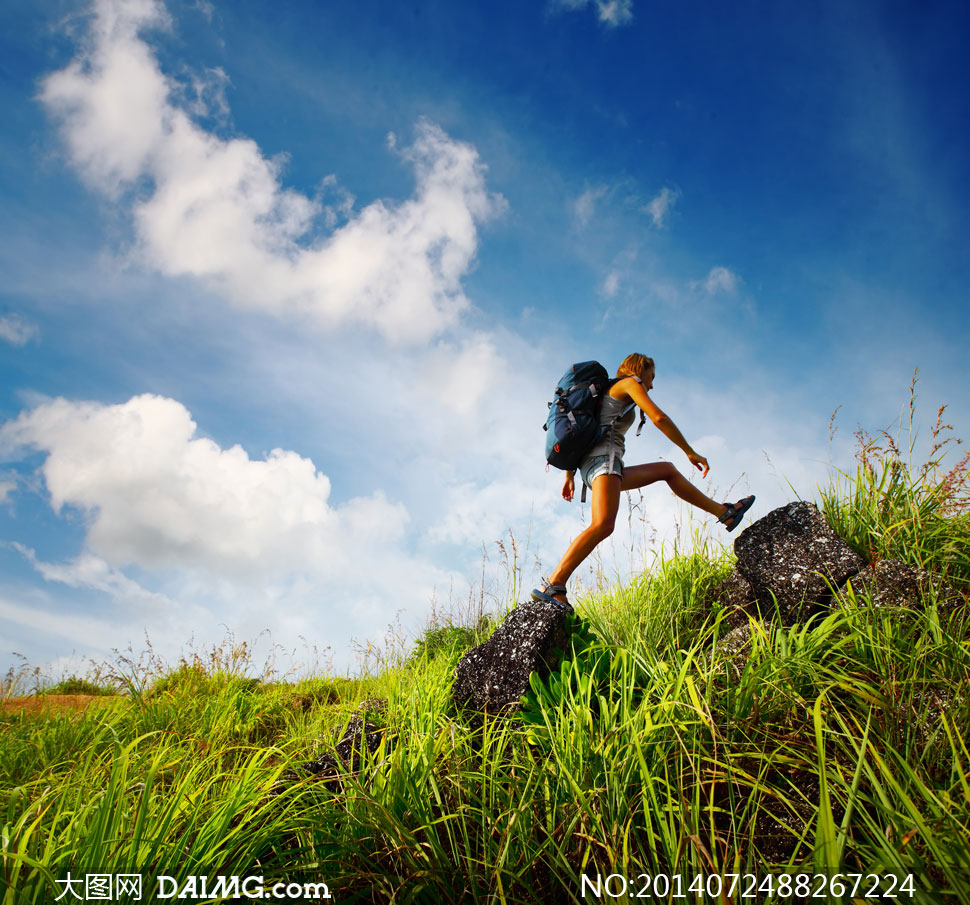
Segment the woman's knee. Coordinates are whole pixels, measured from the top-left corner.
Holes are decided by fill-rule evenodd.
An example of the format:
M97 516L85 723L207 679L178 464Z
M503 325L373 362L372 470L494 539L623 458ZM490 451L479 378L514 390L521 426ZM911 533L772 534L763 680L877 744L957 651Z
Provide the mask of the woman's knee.
M683 476L673 464L669 462L664 462L663 467L662 479L668 482L680 480L684 480Z
M610 537L614 530L615 524L615 520L607 520L599 522L595 522L590 525L590 530L598 543Z

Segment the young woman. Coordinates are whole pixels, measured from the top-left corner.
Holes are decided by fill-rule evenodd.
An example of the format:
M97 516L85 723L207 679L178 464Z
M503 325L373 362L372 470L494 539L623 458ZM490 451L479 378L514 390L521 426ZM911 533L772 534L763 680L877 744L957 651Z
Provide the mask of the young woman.
M622 459L625 448L624 435L635 419L635 408L639 408L663 434L682 450L693 465L707 476L709 469L707 460L692 449L671 419L647 396L653 385L655 369L653 360L635 352L624 359L617 371L617 376L602 404L599 423L606 429L603 436L586 455L580 465L581 478L592 493L591 524L575 538L548 580L543 579L543 587L532 591L532 599L567 605L566 583L571 575L600 542L612 534L622 491L640 488L658 481L665 481L677 496L715 516L732 532L756 498L752 495L732 504L715 502L691 484L670 462L660 462L624 467ZM566 475L562 496L567 501L574 499L575 473L570 471Z

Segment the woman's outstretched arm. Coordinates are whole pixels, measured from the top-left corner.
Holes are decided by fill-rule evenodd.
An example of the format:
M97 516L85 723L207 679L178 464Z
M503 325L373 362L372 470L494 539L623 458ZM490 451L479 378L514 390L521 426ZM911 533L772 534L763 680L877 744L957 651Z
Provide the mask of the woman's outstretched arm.
M682 450L692 464L703 472L702 476L706 477L709 471L709 465L706 458L694 451L672 419L665 413L649 398L646 388L639 382L630 377L628 386L623 387L631 399L637 404L656 427L673 443Z

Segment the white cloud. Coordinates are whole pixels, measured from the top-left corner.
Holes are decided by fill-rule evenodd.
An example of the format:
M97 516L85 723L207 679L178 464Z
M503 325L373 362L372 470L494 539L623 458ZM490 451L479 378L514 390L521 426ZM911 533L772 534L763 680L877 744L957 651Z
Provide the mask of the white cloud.
M20 346L24 345L38 334L38 330L36 326L18 315L13 314L0 316L0 339L14 345Z
M641 250L636 246L632 245L615 255L603 274L598 293L605 299L612 300L616 298L620 290L621 286L626 287L634 286L640 283L641 278L636 265Z
M104 641L110 637L111 625L108 621L81 614L73 614L68 620L63 614L40 609L34 600L28 605L0 597L0 619L7 623L5 634L12 633L9 624L22 627L32 633L42 633L46 639L56 638L63 639L75 645L80 645L91 651L106 652L111 646ZM78 659L80 665L84 660Z
M194 6L203 16L209 23L213 20L215 9L212 3L207 0L195 0Z
M194 116L201 117L212 116L221 121L227 120L230 110L226 94L230 81L228 76L221 67L206 68L202 73L189 72L187 76L188 85L180 86L185 109Z
M175 603L164 595L147 590L118 570L113 568L102 558L86 551L80 554L72 560L64 563L50 563L39 560L34 550L14 541L10 546L22 554L46 581L60 583L72 588L101 591L126 604L142 607L171 606Z
M596 203L605 195L607 190L605 186L588 188L579 196L573 204L573 214L576 225L581 229L587 227L595 212Z
M657 228L662 228L667 215L679 198L679 193L678 191L665 187L642 209L651 216L654 224Z
M605 278L601 290L603 295L609 299L615 297L619 289L620 275L616 270L609 272Z
M595 5L599 21L610 27L628 24L633 21L633 0L558 0L558 5L568 9L581 9L588 6L591 1Z
M59 617L64 625L88 625L88 613L103 613L104 630L83 637L100 650L123 646L149 632L153 645L166 656L175 656L191 633L207 642L229 630L242 639L252 639L269 629L274 644L331 646L338 669L351 666L353 639L373 639L401 612L419 620L436 594L467 587L468 578L412 550L407 509L379 492L337 504L332 501L330 481L310 460L291 451L275 450L257 461L238 446L224 448L200 435L187 409L175 400L145 395L114 406L56 400L45 402L0 426L0 450L10 459L34 450L47 454L38 470L54 511L68 518L76 510L86 531L82 550L64 562L46 562L25 545L12 544L46 581L71 589L71 597L47 602L32 623L21 610L0 613L17 625L35 629ZM101 596L115 605L106 613ZM69 629L55 633L70 638Z
M318 196L325 225L329 229L333 229L339 222L348 220L352 215L356 199L348 190L339 184L335 174L330 174L322 180ZM331 198L331 203L326 204L322 202Z
M701 288L711 296L720 292L735 293L741 281L739 276L724 266L715 266L710 271L705 279L701 281L695 281L690 284L693 289Z
M632 5L632 0L595 0L598 14L600 21L610 26L629 24L633 20Z
M138 186L131 203L139 250L145 261L166 275L194 277L240 306L280 314L303 314L329 327L350 322L367 324L395 342L422 342L454 324L468 303L460 285L477 252L477 226L503 210L504 200L486 191L484 169L473 146L452 139L430 121L418 122L414 143L397 152L415 169L416 193L403 203L375 201L328 237L309 239L316 218L323 212L319 203L280 185L280 164L263 156L255 142L242 138L225 140L203 130L177 102L181 90L163 74L141 30L169 25L163 4L149 0L97 0L86 47L70 65L45 79L40 97L61 127L72 162L91 186L114 200Z
M320 575L332 574L373 544L395 544L402 536L408 513L379 493L335 507L329 503L330 482L310 461L294 452L275 449L264 460L252 460L239 445L226 449L199 435L187 409L174 400L145 394L118 405L75 403L60 398L39 406L0 427L0 443L11 449L35 448L48 453L41 470L55 512L69 505L86 513L88 551L96 556L75 561L67 572L45 574L60 581L83 580L89 588L113 578L103 569L134 564L147 569L195 568L240 580L301 570Z

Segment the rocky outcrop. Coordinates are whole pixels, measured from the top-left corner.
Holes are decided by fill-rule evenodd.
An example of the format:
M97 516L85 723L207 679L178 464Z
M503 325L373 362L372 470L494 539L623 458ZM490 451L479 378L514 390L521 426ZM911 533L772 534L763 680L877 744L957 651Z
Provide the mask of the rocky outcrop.
M755 592L747 580L736 568L712 590L714 599L721 609L729 611L747 610L755 600Z
M744 530L734 543L738 572L750 585L754 598L763 607L772 607L775 599L783 619L800 619L806 606L830 602L833 591L866 566L865 560L831 529L815 505L803 502L797 502L774 510Z
M737 566L715 589L712 596L723 611L717 650L740 674L750 652L751 618L759 625L775 618L783 626L793 625L815 612L825 612L832 606L866 603L876 607L925 608L929 600L935 600L942 619L951 616L965 597L926 571L894 558L868 563L831 529L814 504L799 502L774 510L744 530L734 543Z
M962 599L960 595L950 587L939 581L935 583L927 571L896 559L886 559L870 564L848 580L840 595L840 599L868 600L873 606L882 607L888 606L910 608L921 605L928 599L935 599L940 613L944 615L953 610Z
M516 710L529 687L530 675L536 671L543 677L555 663L557 652L567 648L569 638L566 625L571 608L545 602L529 601L517 606L488 640L470 651L462 658L455 670L452 697L458 708L494 715L511 713Z
M303 769L324 781L339 787L339 775L358 771L362 765L364 749L371 754L377 749L384 737L385 729L367 720L368 715L378 716L386 711L387 700L375 698L364 701L353 714L344 733L334 746L333 753L327 753L314 760L302 764Z
M866 561L834 533L814 504L796 502L772 511L745 529L735 541L736 567L714 590L714 598L724 612L717 652L728 660L739 675L751 650L752 618L758 625L774 619L785 627L796 623L817 609L827 607L832 601L832 590L863 569Z
M775 618L782 626L789 626L854 596L865 595L874 605L910 606L935 592L942 613L963 599L945 586L934 587L928 573L891 559L867 566L865 559L832 530L814 503L795 502L771 511L742 532L735 541L736 567L713 592L722 614L717 651L740 673L750 653L752 632ZM529 601L516 608L488 641L466 654L455 669L452 697L460 709L496 714L515 711L528 689L532 671L544 676L554 664L555 652L568 646L567 609L548 603Z

